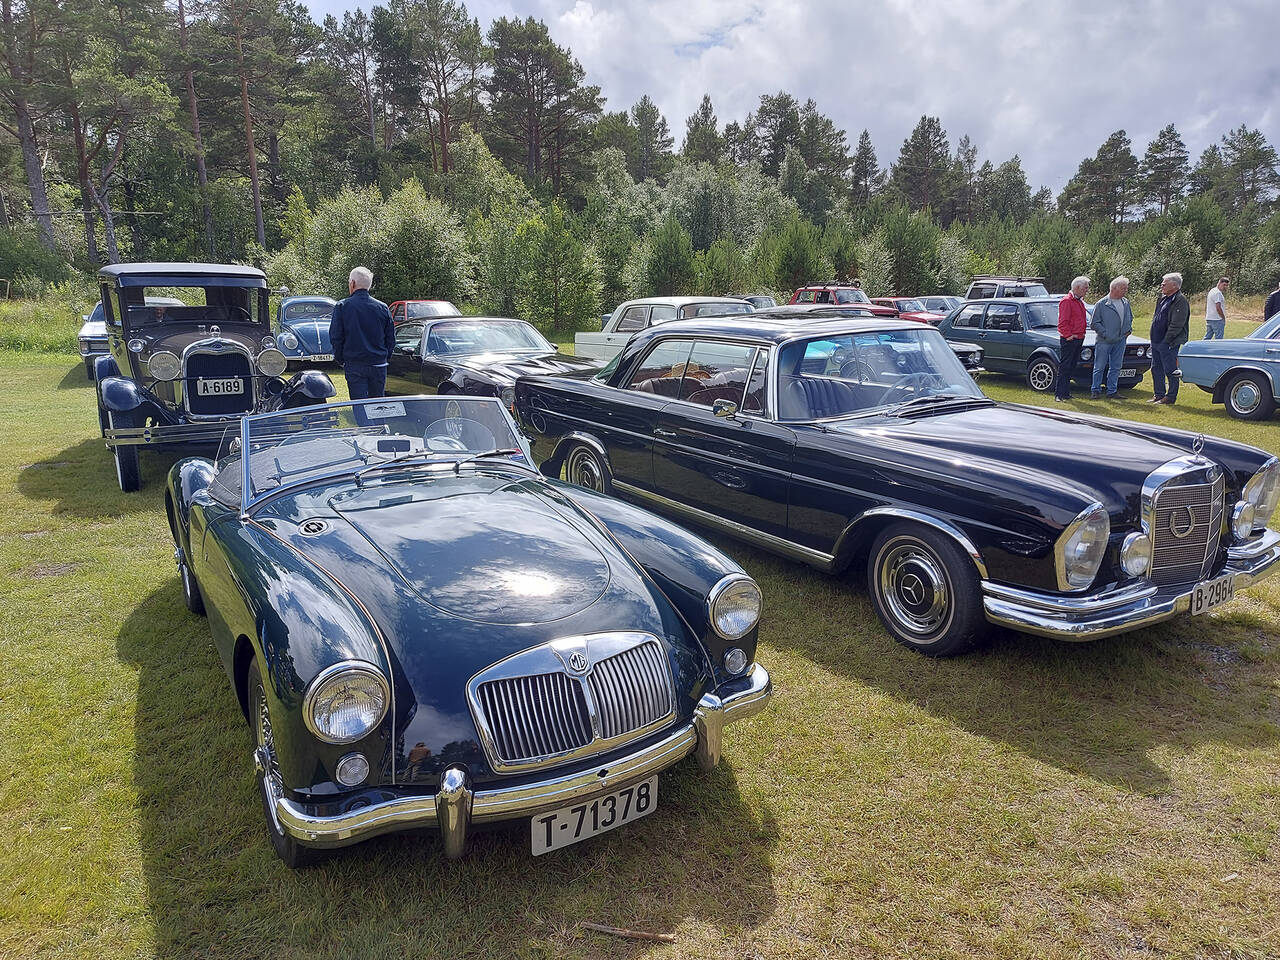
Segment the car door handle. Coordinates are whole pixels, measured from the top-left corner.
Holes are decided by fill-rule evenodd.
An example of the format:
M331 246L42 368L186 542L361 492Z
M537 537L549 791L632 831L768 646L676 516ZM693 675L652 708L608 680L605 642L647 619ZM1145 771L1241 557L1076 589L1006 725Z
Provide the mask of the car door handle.
M666 438L674 438L677 436L677 432L660 428L654 428L653 432L654 436Z
M1265 352L1269 354L1275 354L1280 353L1280 348L1265 348Z

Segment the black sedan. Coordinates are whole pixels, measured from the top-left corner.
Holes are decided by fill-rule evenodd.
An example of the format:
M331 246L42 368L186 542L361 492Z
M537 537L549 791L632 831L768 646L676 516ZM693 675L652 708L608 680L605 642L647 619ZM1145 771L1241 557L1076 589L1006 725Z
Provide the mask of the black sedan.
M388 367L387 394L416 395L427 393L499 396L508 407L513 403L515 379L526 374L567 373L599 369L600 364L561 353L531 325L518 319L482 317L447 317L407 321L396 328L396 347Z
M938 657L963 651L987 634L989 623L1065 639L1087 639L1126 631L1180 615L1208 612L1272 570L1280 556L1280 535L1267 528L1280 496L1280 460L1254 447L1168 428L998 403L984 396L935 327L897 320L764 320L753 314L736 319L671 322L634 337L614 367L594 376L524 378L517 384L516 410L549 475L642 501L833 573L863 571L874 606L893 637L915 650Z
M632 822L660 807L658 774L692 753L706 769L720 760L723 727L760 711L771 693L768 672L754 662L762 595L735 562L676 524L597 493L548 481L537 473L506 409L493 397L376 398L245 418L223 460L183 459L171 469L166 504L186 606L208 615L213 641L252 734L252 753L268 835L278 856L299 867L325 851L394 830L438 828L447 857L460 856L473 827L523 818L532 855L542 854Z

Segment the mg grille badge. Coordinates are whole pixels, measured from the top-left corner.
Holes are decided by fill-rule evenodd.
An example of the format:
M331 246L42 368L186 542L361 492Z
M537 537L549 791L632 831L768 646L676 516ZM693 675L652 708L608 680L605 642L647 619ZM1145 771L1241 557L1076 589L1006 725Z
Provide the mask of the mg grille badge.
M586 672L589 664L587 656L578 650L569 655L568 664L569 669L575 673L582 674Z

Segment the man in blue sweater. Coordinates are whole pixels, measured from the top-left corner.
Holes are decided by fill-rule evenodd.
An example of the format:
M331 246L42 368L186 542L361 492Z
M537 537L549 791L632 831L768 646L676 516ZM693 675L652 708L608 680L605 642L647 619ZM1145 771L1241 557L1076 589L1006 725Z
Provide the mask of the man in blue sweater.
M335 361L343 367L352 400L384 396L388 364L394 347L394 329L388 306L370 295L373 275L366 267L356 267L349 274L349 296L334 307L330 331Z

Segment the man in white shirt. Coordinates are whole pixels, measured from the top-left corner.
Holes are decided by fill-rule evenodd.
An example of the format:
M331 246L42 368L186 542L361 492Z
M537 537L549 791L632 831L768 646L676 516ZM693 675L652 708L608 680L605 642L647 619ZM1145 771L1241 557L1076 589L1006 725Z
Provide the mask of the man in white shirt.
M1229 284L1229 278L1223 276L1214 288L1209 291L1206 304L1206 329L1205 340L1218 339L1223 339L1225 335L1225 292Z

